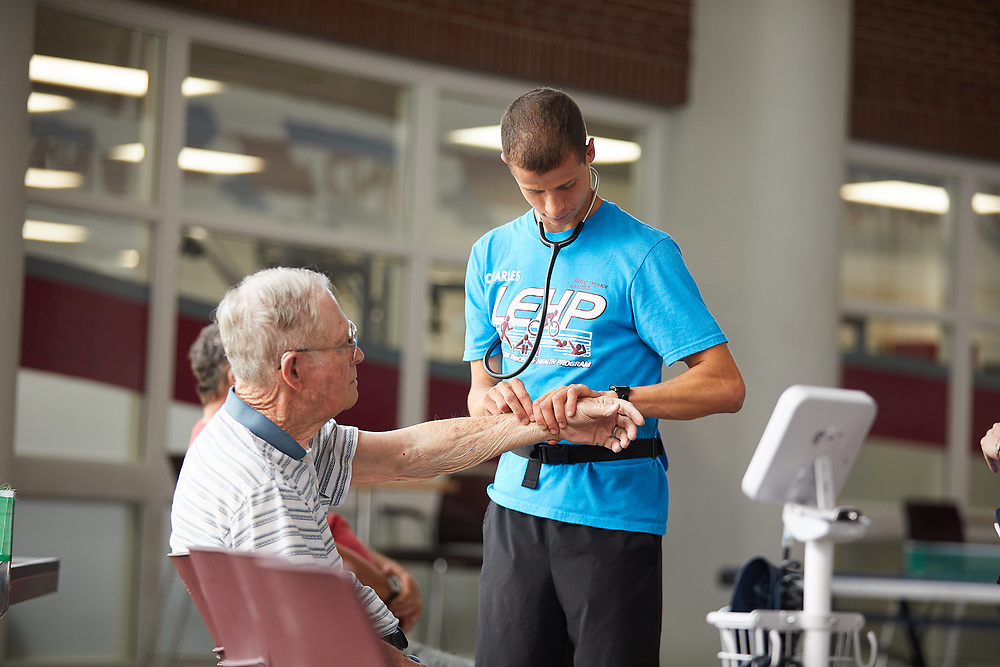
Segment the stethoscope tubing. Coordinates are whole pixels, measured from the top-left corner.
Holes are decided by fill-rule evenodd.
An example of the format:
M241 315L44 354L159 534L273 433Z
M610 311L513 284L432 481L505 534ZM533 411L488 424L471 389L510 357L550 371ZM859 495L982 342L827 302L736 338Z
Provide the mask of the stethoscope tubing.
M489 360L493 355L494 351L501 345L502 339L498 337L490 346L483 356L483 362L486 373L496 380L507 380L515 377L527 369L537 354L545 328L540 324L546 321L551 281L556 258L560 250L574 242L584 227L584 223L589 217L596 201L599 184L599 174L591 165L590 169L595 178L593 196L587 213L568 238L558 241L553 241L546 236L542 221L536 217L539 237L542 243L552 248L546 274L542 299L542 306L539 318L540 325L536 334L532 347L524 361L517 369L507 373L499 373L492 370L489 365Z

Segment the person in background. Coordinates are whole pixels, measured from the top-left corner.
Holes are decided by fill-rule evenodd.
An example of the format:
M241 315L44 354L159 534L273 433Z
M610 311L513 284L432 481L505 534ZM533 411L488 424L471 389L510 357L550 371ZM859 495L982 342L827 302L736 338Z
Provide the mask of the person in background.
M995 423L981 440L981 446L984 457L989 467L993 473L997 473L1000 468L1000 423Z
M687 420L741 409L746 388L721 329L706 306L674 240L668 234L643 223L598 195L599 178L592 165L598 153L577 104L562 91L539 87L511 102L501 120L502 158L531 209L516 220L488 232L474 244L466 271L466 361L472 362L468 405L471 415L511 415L525 423L545 424L554 434L578 408L580 398L628 398L646 419L635 442L620 455L583 446L560 434L558 447L545 442L502 455L489 494L491 501L484 525L485 556L480 586L476 663L493 667L578 665L638 667L658 664L662 609L662 537L666 531L668 501L667 460L657 428L657 419ZM662 381L662 367L681 360L688 368L668 381ZM550 246L562 242L557 259ZM539 345L533 360L527 351Z
M203 409L203 414L193 427L189 441L189 446L216 412L221 408L226 399L229 388L236 382L223 348L217 324L213 322L202 328L189 350L188 356L193 374L196 381L196 392Z
M226 293L216 311L222 341L236 381L225 402L187 450L172 502L170 547L175 553L198 546L262 552L344 569L327 521L328 507L342 503L351 483L425 479L465 469L516 447L558 436L620 452L630 443L643 419L630 403L610 397L581 398L575 405L574 414L558 432L506 415L439 420L385 432L364 431L336 423L335 418L358 400L357 365L364 360L354 325L343 314L327 276L307 269L271 268L250 275ZM394 666L412 664L402 651L408 643L398 621L372 589L354 579L362 605L367 610L376 631L387 642L387 655Z

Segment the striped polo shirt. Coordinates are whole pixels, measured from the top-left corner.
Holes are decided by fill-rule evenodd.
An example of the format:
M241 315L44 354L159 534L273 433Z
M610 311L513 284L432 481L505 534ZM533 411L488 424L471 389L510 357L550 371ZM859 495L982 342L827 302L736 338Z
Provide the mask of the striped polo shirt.
M308 449L304 449L282 429L240 399L231 388L225 405L208 423L187 451L175 490L172 507L170 546L173 553L197 546L268 553L302 561L321 561L333 569L344 570L326 519L329 506L342 504L348 490L358 434L357 428L341 426L331 419L310 441ZM371 588L361 585L349 571L380 637L396 631L399 623Z

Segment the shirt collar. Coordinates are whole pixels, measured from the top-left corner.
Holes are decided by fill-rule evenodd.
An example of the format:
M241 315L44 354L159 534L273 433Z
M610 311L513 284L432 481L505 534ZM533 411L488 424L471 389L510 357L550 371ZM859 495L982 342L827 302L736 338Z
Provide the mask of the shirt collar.
M230 388L224 407L230 415L259 438L293 459L300 460L306 455L306 451L288 434L267 417L249 405L236 395L234 388Z

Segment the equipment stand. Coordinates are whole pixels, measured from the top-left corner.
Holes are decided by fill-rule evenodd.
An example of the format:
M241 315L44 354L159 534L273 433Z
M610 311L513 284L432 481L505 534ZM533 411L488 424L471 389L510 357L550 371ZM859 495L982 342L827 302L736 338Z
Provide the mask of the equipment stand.
M790 503L785 505L782 515L786 533L804 545L803 570L803 614L807 617L820 617L828 615L831 610L831 591L835 543L853 541L863 536L869 521L855 510L834 507L832 469L829 459L821 456L816 459L814 467L817 495L817 507L812 507ZM830 632L823 630L807 630L804 639L804 667L828 667L830 651Z

